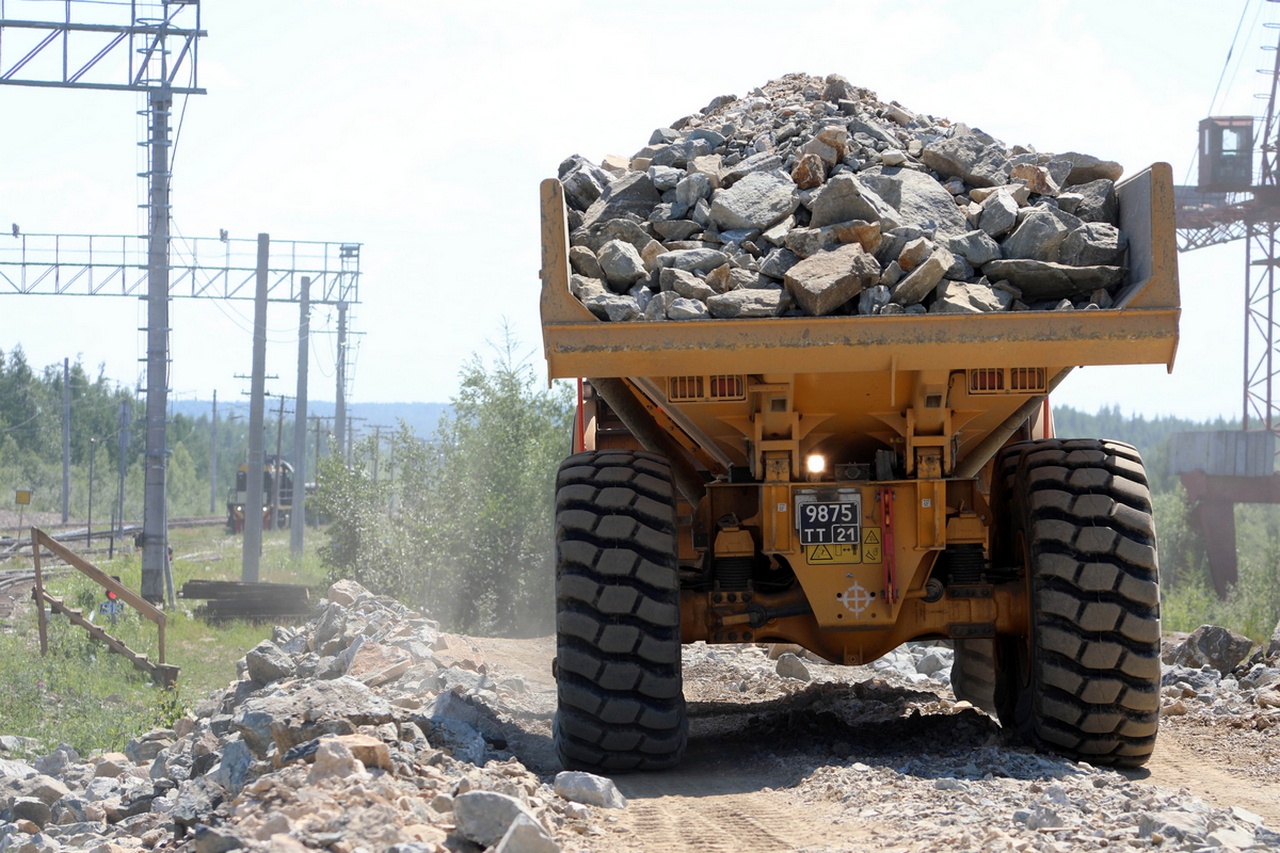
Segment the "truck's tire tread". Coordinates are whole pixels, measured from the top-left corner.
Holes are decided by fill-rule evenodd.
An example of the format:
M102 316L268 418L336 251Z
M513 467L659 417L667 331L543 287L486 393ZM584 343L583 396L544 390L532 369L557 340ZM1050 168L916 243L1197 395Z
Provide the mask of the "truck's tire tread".
M1160 637L1157 551L1149 488L1140 455L1132 446L1116 442L1082 439L1053 439L1010 445L996 463L999 484L1012 499L1028 553L1033 637L1028 688L1015 721L1022 734L1035 743L1096 764L1136 766L1145 762L1154 748L1159 715Z
M628 451L601 451L576 454L562 464L557 479L557 673L558 707L553 736L562 763L568 768L603 771L652 770L671 767L679 761L687 740L687 716L682 692L679 596L674 492L667 463L657 454Z

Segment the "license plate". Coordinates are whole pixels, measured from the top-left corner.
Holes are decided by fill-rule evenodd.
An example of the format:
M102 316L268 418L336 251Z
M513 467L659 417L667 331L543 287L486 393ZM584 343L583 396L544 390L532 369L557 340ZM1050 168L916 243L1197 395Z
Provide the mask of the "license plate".
M860 543L860 527L861 517L859 501L824 502L815 501L798 503L796 507L798 529L801 545L844 544L856 545Z

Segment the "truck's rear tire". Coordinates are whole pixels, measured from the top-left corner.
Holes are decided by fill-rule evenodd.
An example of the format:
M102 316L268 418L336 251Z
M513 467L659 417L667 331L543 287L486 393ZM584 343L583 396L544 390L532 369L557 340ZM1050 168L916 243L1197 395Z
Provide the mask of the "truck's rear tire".
M668 465L662 456L648 452L615 450L582 452L566 459L558 472L556 498L557 618L556 676L559 701L553 736L562 764L571 769L615 771L664 769L678 764L687 743L687 715L682 689L679 583L674 492Z
M1010 495L1014 552L1020 554L1027 570L1030 601L1030 634L1021 654L1003 655L1005 700L997 693L1002 719L1035 745L1095 764L1143 765L1153 751L1158 726L1161 671L1157 550L1149 489L1141 457L1132 446L1110 441L1053 439L1017 444L1006 452L1017 454L1016 475Z

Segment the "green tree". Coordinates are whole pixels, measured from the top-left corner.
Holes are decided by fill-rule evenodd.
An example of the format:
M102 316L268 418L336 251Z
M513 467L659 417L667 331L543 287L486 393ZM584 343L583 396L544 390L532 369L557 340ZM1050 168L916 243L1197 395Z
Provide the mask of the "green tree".
M508 334L489 365L475 355L462 371L461 390L435 436L428 527L436 544L427 555L436 584L434 607L451 614L451 622L474 632L519 626L530 629L550 627L553 572L552 524L554 477L557 466L569 450L568 440L572 411L567 389L539 390L532 367L516 360L515 343Z
M402 564L389 558L392 542L392 531L386 511L385 487L375 483L365 462L369 457L369 439L357 446L353 454L354 464L348 466L342 457L335 455L321 459L317 474L318 492L308 503L308 512L328 522L327 541L319 550L321 560L328 570L330 582L345 577L355 579L375 591L412 601L413 585L408 580Z
M508 332L488 363L475 354L460 373L460 389L430 442L420 441L404 424L392 444L396 476L394 484L373 484L367 460L348 468L331 460L321 464L317 509L330 519L329 541L322 554L332 576L346 576L423 608L451 629L476 633L526 633L550 630L553 617L553 564L552 523L554 478L557 465L567 453L572 406L568 388L540 389L532 365L517 358L517 344ZM365 459L376 449L366 444Z

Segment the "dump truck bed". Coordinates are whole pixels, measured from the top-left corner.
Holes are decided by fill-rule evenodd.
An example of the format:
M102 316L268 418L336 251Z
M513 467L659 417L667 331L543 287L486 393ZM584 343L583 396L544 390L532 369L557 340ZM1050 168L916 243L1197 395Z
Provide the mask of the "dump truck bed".
M558 180L548 179L541 185L543 252L541 310L545 351L550 378L789 373L889 372L949 368L1009 368L1032 364L1050 369L1083 365L1164 364L1172 369L1177 346L1180 309L1175 240L1172 173L1169 164L1157 163L1117 186L1121 228L1129 240L1128 277L1112 308L1103 310L1028 311L975 314L809 317L608 323L597 319L569 290L568 234L564 195Z

